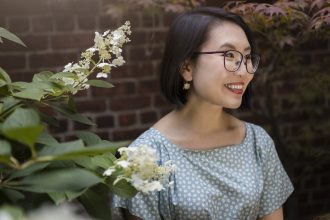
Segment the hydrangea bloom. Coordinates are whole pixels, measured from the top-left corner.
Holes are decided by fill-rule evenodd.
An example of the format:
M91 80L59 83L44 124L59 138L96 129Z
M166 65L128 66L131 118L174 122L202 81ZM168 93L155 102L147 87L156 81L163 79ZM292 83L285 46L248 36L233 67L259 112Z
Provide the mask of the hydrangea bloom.
M104 173L103 175L107 176L111 176L114 172L119 171L124 171L117 178L114 182L114 184L123 179L129 182L139 191L146 193L157 190L158 191L163 190L165 185L170 186L173 184L168 182L168 178L171 172L175 171L175 166L169 161L165 162L163 166L159 166L156 162L160 159L157 155L155 150L145 145L137 147L121 148L118 150L122 157L115 161L114 166L109 167Z
M70 86L70 92L74 94L80 90L84 90L89 88L88 79L89 75L96 71L97 71L96 78L107 78L109 74L113 67L122 66L125 62L122 55L122 48L123 44L130 41L128 37L131 33L130 26L130 22L126 21L124 25L113 31L108 30L101 34L95 31L94 46L84 51L81 55L81 60L77 63L70 62L64 67L63 72L74 73L70 77L64 76L59 76L56 80L60 83L66 86Z

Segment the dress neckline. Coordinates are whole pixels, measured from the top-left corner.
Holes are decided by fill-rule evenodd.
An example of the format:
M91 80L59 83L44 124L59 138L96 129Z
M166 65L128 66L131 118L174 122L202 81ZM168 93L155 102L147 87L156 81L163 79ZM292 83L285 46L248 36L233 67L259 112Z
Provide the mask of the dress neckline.
M237 144L228 145L209 149L193 149L185 148L176 144L175 144L171 141L161 132L157 129L153 127L150 127L149 131L150 130L156 133L157 134L164 139L166 143L167 143L176 149L183 152L202 153L212 152L225 150L228 149L232 149L237 148L241 146L245 145L246 142L248 138L249 132L249 128L248 123L243 121L245 129L245 134L243 139L241 143Z

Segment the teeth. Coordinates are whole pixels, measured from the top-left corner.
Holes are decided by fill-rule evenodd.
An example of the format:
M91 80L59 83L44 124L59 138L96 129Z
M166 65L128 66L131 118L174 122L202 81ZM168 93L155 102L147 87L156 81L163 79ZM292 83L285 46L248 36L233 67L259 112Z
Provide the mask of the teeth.
M243 85L239 85L225 84L225 86L231 89L243 89Z

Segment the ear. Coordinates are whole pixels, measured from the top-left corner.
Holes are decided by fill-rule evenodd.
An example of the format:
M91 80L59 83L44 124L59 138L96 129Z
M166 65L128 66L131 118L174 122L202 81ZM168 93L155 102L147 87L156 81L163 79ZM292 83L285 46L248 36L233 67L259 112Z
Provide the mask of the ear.
M189 62L185 61L181 66L181 70L180 72L185 81L191 81L193 80L192 73L192 67L191 62Z

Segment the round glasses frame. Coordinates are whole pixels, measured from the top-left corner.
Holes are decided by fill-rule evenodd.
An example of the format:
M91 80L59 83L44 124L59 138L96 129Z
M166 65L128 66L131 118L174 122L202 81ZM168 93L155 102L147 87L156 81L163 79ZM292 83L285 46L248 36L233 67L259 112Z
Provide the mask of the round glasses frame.
M236 72L240 67L243 60L243 58L245 58L245 62L244 62L246 69L247 72L251 74L254 74L258 68L258 67L260 60L260 55L253 53L255 54L249 54L244 56L242 53L236 50L228 50L226 51L218 51L200 52L196 52L193 54L223 54L224 60L224 67L227 71L232 72ZM239 54L240 55L240 59L234 62L236 67L233 69L231 69L226 66L226 62L227 54L231 53L229 52L235 52ZM251 59L252 65L252 71L250 71L247 65L248 65L247 59ZM250 58L247 58L247 56L250 56Z

